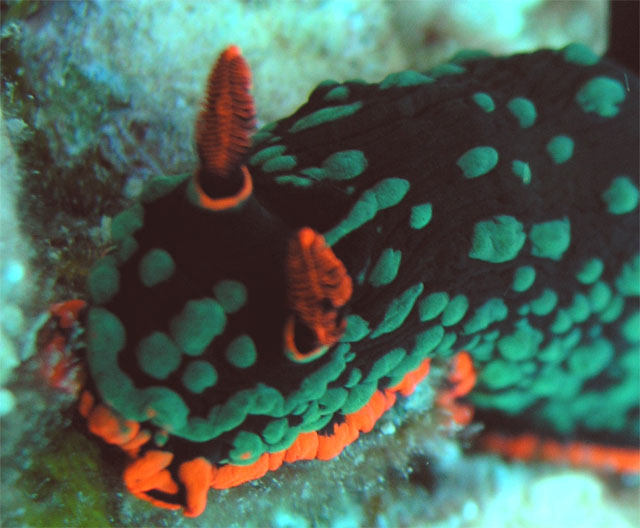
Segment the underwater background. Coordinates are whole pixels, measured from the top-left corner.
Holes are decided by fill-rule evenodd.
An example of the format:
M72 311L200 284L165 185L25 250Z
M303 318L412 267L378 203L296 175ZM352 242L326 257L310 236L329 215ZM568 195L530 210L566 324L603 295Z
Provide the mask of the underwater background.
M540 527L640 527L637 477L618 478L544 464L507 463L494 455L464 452L474 427L456 432L440 426L431 375L412 395L385 414L374 429L331 461L302 461L237 488L210 492L209 508L195 520L151 506L126 493L121 482L122 460L103 450L75 424L73 398L46 386L40 373L35 338L50 303L83 296L89 267L110 245L110 219L139 196L144 182L154 175L187 172L195 165L193 126L211 64L225 45L238 44L251 66L259 126L292 113L320 81L360 78L372 83L402 69L427 70L462 49L485 49L497 55L583 42L602 55L608 50L611 4L605 1L481 0L375 1L371 0L273 1L26 1L1 1L2 107L0 134L0 414L1 465L0 526L220 526L292 528L317 526ZM619 26L611 39L637 69L637 43ZM636 6L621 17L637 30L637 2L614 2L614 11Z

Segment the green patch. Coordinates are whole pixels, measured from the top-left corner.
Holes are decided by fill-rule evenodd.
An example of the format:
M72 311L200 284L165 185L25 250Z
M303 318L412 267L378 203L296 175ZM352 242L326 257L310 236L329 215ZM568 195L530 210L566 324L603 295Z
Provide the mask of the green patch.
M525 243L526 239L522 224L512 216L504 215L498 215L488 220L480 221L474 226L474 230L471 249L468 254L470 258L493 263L506 262L515 258Z
M226 323L226 318L222 307L217 302L210 298L188 301L180 314L172 319L170 323L170 332L174 340L186 354L194 356L202 354L216 336L221 335Z
M621 327L621 332L623 336L628 342L632 343L636 343L640 342L640 311L636 311L629 316L623 323Z
M550 327L551 332L557 334L561 334L569 330L572 326L573 322L570 315L566 309L559 309L557 312L556 317Z
M116 260L114 256L109 255L97 261L91 269L88 277L87 284L92 301L96 304L104 304L111 300L119 290L120 284L120 275L116 265Z
M348 99L349 95L349 88L343 85L341 86L337 86L328 91L324 96L324 100L330 102L343 102Z
M233 441L233 446L229 453L229 460L232 464L239 465L248 465L252 464L266 451L266 447L263 443L261 438L257 434L244 431L240 431Z
M464 330L465 334L471 334L488 328L492 323L504 320L508 314L508 309L502 298L491 298L481 306L475 310L474 314L464 326Z
M457 159L456 164L462 171L465 178L475 178L486 174L492 170L497 165L499 156L497 150L492 147L486 146L478 146L467 151Z
M573 322L576 323L584 322L590 315L590 307L588 299L586 296L580 293L574 295L572 304L568 307L568 312Z
M640 296L640 253L638 253L622 266L621 270L615 281L616 289L624 296Z
M173 341L164 333L159 332L155 332L140 341L136 349L136 355L138 363L142 371L154 378L160 380L164 380L177 369L180 364L182 359L182 355L180 351Z
M589 292L588 296L590 304L591 310L595 312L600 312L606 308L611 299L612 293L611 289L607 283L602 281L600 281L595 283Z
M510 100L507 104L508 109L517 120L521 128L529 128L534 124L537 117L537 112L534 103L525 97L517 97Z
M545 288L540 296L530 302L530 305L532 313L539 316L544 316L550 314L556 307L558 299L556 292L548 288Z
M535 268L528 266L522 266L516 269L511 287L514 291L519 292L523 292L530 288L535 281L536 273Z
M601 76L590 80L583 85L577 92L575 99L585 113L595 113L602 117L610 118L616 116L620 110L618 105L624 101L626 96L624 87L619 81L605 76Z
M214 286L213 291L216 299L223 309L227 314L234 313L241 309L245 304L247 300L247 291L245 286L240 282L233 280L221 280Z
M228 346L225 352L226 357L230 364L238 368L247 368L255 364L257 357L257 353L255 345L252 339L246 335L241 335L233 340Z
M274 179L278 184L285 185L292 185L296 187L309 187L314 183L311 179L294 175L284 175L282 176L278 176Z
M341 409L341 413L345 415L353 413L361 409L365 405L367 404L377 389L377 382L369 382L367 383L361 383L354 387L349 391L349 395L345 403Z
M386 248L382 252L371 273L369 276L368 280L374 287L378 287L390 284L396 277L398 273L402 255L401 251L390 248Z
M166 250L155 248L148 251L140 261L138 268L139 276L142 283L147 287L152 287L165 281L171 277L175 270L175 264L170 254Z
M546 148L547 152L555 164L559 165L568 161L573 156L574 148L574 143L573 139L565 135L556 135L547 143Z
M624 309L624 301L623 297L619 295L615 295L611 300L607 306L600 314L600 320L604 323L610 323L618 319L622 313Z
M602 193L602 197L607 207L607 211L612 214L618 215L628 213L637 208L640 194L637 188L628 176L619 176L614 178L610 186Z
M271 159L279 157L285 152L287 146L281 145L275 145L263 149L254 154L249 160L249 165L257 165L262 164Z
M417 205L412 207L410 217L410 226L414 229L421 229L428 225L431 220L432 216L432 207L431 203Z
M419 303L419 317L421 322L432 320L443 312L449 302L449 295L445 292L435 292L430 294Z
M285 171L293 169L297 163L295 156L289 155L284 156L280 156L272 158L267 161L262 165L262 169L264 172L268 172Z
M582 266L576 275L577 280L581 283L586 285L595 283L600 277L604 269L604 262L599 258L595 257L586 261Z
M480 375L480 381L487 387L492 390L501 390L514 385L521 379L522 373L520 369L511 362L497 359L492 361L484 367Z
M169 194L182 183L186 180L191 177L190 172L175 176L158 176L153 178L145 185L140 198L143 203L148 203L161 198Z
M529 164L520 160L514 160L512 163L512 173L516 176L521 180L523 184L528 185L531 181L532 175L531 170Z
M345 151L337 152L325 159L322 164L324 170L323 175L325 178L333 180L346 180L354 178L363 173L367 166L368 162L362 151L358 150L347 150Z
M587 46L580 43L571 43L562 49L562 54L565 61L584 66L589 66L597 64L601 58Z
M497 346L499 351L504 358L513 362L529 359L535 357L544 338L542 332L537 329L530 326L526 320L516 323L517 329L511 334L506 335L500 338L497 342Z
M445 76L462 74L462 73L466 72L466 69L458 64L447 63L443 63L433 68L428 72L431 77L435 78L439 78Z
M476 92L472 97L473 101L483 110L488 113L495 111L495 104L492 98L489 94L482 92Z
M346 218L324 234L325 239L328 244L332 245L348 234L357 229L374 218L378 211L397 205L404 197L409 189L409 181L399 178L388 178L379 182L371 189L364 192L349 212Z
M196 360L189 363L182 374L182 383L188 390L194 393L199 394L208 388L214 386L217 380L217 373L214 367L209 362Z
M442 326L446 327L448 326L452 326L460 322L466 313L469 306L469 302L466 296L461 294L454 297L447 305L442 315L441 322Z
M112 238L115 242L119 242L126 237L132 235L143 226L144 220L144 209L142 205L138 203L132 207L123 211L114 217L111 223L111 234Z
M355 102L351 104L327 107L323 108L303 117L294 123L289 132L297 132L332 121L334 121L351 115L357 112L362 106L362 102Z
M595 376L601 372L611 361L614 355L614 348L611 342L605 338L600 338L589 344L576 347L568 358L567 362L570 372L577 377L581 379L587 379Z
M416 86L424 84L432 83L433 79L421 73L411 70L405 70L407 71L397 72L387 75L378 85L379 90L385 90L394 87L403 87Z
M406 355L406 350L402 348L395 348L374 362L369 373L362 383L376 382L382 377L387 375L403 360Z
M557 261L561 259L564 253L569 248L571 237L569 219L566 217L560 220L554 220L533 225L530 231L529 236L531 243L531 254L536 257L547 258Z
M346 331L341 340L343 342L355 342L364 338L369 332L369 323L357 314L352 314L346 317L347 323Z
M422 293L424 286L422 283L418 283L405 290L400 296L392 300L381 323L377 327L369 336L372 339L393 331L400 327L405 321L412 309L418 297Z

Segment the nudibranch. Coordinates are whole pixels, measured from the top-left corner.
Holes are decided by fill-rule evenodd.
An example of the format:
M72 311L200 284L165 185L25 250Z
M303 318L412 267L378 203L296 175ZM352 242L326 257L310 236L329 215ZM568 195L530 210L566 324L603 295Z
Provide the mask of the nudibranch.
M392 74L374 85L359 80L321 83L294 114L253 132L255 116L249 67L235 45L223 51L209 78L206 98L195 127L199 167L193 174L157 177L148 183L139 203L112 219L114 250L96 263L88 276L89 301L57 306L55 314L65 340L76 325L85 328L87 377L78 405L91 433L124 450L131 457L123 476L126 487L139 498L195 517L204 511L209 488L227 488L255 479L289 461L334 458L394 404L397 394L408 395L428 371L431 358L447 359L464 350L455 373L461 383L447 399L450 404L476 384L468 399L487 428L486 445L506 454L564 459L622 472L639 470L640 268L638 213L638 78L577 44L565 48L499 58L482 53L462 53L426 74L410 71Z

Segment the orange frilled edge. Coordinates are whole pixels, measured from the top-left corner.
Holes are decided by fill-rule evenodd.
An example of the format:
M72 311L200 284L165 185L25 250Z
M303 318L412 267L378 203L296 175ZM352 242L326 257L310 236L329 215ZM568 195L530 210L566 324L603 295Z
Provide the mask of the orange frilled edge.
M273 453L263 453L256 462L246 466L226 465L219 467L213 465L202 456L183 463L179 466L177 478L185 488L184 516L197 517L205 510L209 488L224 489L240 485L263 476L269 471L276 471L284 462L292 463L298 460L329 460L340 454L345 447L355 441L361 432L370 432L383 413L394 405L397 395L409 396L429 372L430 360L426 358L415 371L408 373L400 383L390 388L376 391L367 403L359 411L346 415L344 422L334 425L332 434L326 435L315 432L301 433L288 449ZM89 430L106 442L120 447L133 459L124 471L123 479L126 487L134 495L159 507L176 510L182 505L157 499L149 495L149 491L160 491L170 495L178 493L179 487L167 468L172 462L174 455L166 450L149 450L139 457L140 447L150 440L150 434L142 429L138 422L122 419L104 404L95 404L94 398L87 390L81 394L78 412L87 419Z

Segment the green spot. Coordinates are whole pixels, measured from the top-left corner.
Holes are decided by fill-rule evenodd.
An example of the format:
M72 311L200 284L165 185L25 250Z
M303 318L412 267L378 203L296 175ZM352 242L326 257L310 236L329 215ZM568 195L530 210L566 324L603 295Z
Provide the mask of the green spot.
M377 382L370 382L368 383L361 383L351 389L347 400L341 409L341 414L351 414L361 409L371 398L377 389Z
M425 204L417 205L412 207L411 211L410 220L410 226L414 229L421 229L427 225L428 225L431 220L432 216L432 206L430 202Z
M561 334L569 330L572 326L573 322L567 310L565 309L559 309L557 312L556 317L553 323L551 324L550 329L553 333Z
M522 224L512 216L504 215L498 215L489 220L479 221L474 227L474 231L471 249L469 253L470 258L496 263L506 262L515 258L525 243L526 239Z
M375 287L377 287L390 284L397 276L401 260L402 254L401 250L394 250L390 248L386 248L381 254L372 271L368 279L369 282Z
M464 49L455 53L451 59L447 62L458 63L463 63L468 61L472 61L476 60L490 58L494 56L491 53L485 50L477 49Z
M444 63L435 67L429 71L430 76L434 78L439 78L444 76L462 74L467 70L458 64Z
M528 407L534 403L538 399L536 395L528 391L513 389L498 393L485 394L477 392L473 394L471 399L473 404L479 408L489 408L493 410L499 410L507 414L512 415L520 414Z
M552 312L556 306L558 299L556 292L548 288L545 288L542 293L539 297L531 301L530 305L532 313L539 316L545 316Z
M265 172L269 172L282 171L289 170L295 167L297 162L295 156L289 155L284 156L280 156L272 158L265 162L262 166L262 170Z
M578 323L583 322L590 316L590 307L589 302L586 296L580 293L574 295L573 301L571 305L568 309L569 315L574 323Z
M539 346L542 342L544 338L542 332L530 326L526 320L516 323L517 328L514 333L501 337L497 342L498 349L503 357L510 361L520 361L533 358L538 351Z
M244 431L240 431L236 436L233 442L233 447L229 452L229 459L232 464L239 465L248 465L252 464L265 452L266 448L261 439L257 434Z
M586 261L576 275L577 280L583 284L591 284L596 282L600 277L604 268L604 262L599 258L595 257Z
M603 310L609 303L611 299L612 293L611 289L608 284L602 281L599 281L593 286L589 292L589 300L592 311L599 312Z
M494 390L500 390L513 385L521 379L522 373L519 369L515 367L513 363L505 361L501 359L495 359L485 366L480 375L480 380L487 388Z
M246 335L241 335L233 340L227 347L225 354L229 363L238 368L247 368L255 364L257 356L256 348L252 339Z
M489 94L482 92L476 92L472 97L473 101L483 110L488 113L489 113L495 110L495 104L492 98Z
M362 151L358 150L348 150L335 153L327 158L323 161L324 177L333 180L346 180L354 178L363 173L367 166L367 160Z
M233 280L221 280L214 286L213 291L216 299L226 313L234 313L241 309L245 304L247 300L247 291L245 286L240 282Z
M418 307L419 309L419 317L422 322L428 321L433 319L442 313L446 307L449 301L449 295L445 292L436 292L428 295L425 299L421 300Z
M136 240L131 236L126 236L119 242L117 250L115 254L118 261L121 264L129 260L138 249L138 244Z
M112 299L119 289L120 274L116 266L116 259L112 256L106 256L95 263L89 274L87 284L89 292L94 303L99 304L103 304Z
M507 107L509 110L517 120L521 128L529 128L534 124L537 117L537 114L535 106L529 99L522 97L517 97L512 99L507 103Z
M354 368L354 369L350 371L347 381L344 383L344 387L349 388L351 388L357 385L360 381L362 377L362 373L359 368Z
M601 58L596 54L586 45L579 43L571 43L561 50L563 57L567 62L585 66L589 66L597 64Z
M600 320L604 323L610 323L618 319L622 313L624 309L624 301L623 296L615 295L607 306L600 314Z
M222 308L215 300L208 298L188 301L185 305L181 313L170 321L170 332L174 340L185 353L193 356L202 354L215 337L221 334L226 324L226 318Z
M402 348L395 348L374 362L368 375L364 380L364 383L375 382L384 376L388 375L404 358L406 354L406 350Z
M342 118L353 114L359 110L362 106L362 102L354 102L353 104L328 107L323 108L303 117L294 123L294 124L289 130L289 132L296 132Z
M531 287L535 280L536 274L535 269L531 266L522 266L515 270L513 281L511 286L514 291L519 292L523 292Z
M457 295L448 303L442 315L441 324L445 327L454 325L461 321L466 313L469 306L468 298L464 295Z
M128 209L123 211L114 217L111 223L111 234L112 238L115 242L119 242L126 237L131 235L141 228L143 226L144 214L144 207L139 203Z
M262 164L271 159L279 157L285 152L287 146L281 145L275 145L263 149L258 152L252 156L249 160L249 165L255 165Z
M588 379L598 374L613 360L614 350L612 343L608 339L600 338L589 344L576 347L567 359L569 370L576 376L582 379Z
M159 176L152 179L145 185L140 199L144 203L152 202L169 194L182 183L186 180L191 177L191 173L186 173L176 176Z
M343 342L355 342L364 338L369 332L369 323L357 314L351 314L346 318L347 322L346 330L341 340Z
M493 323L506 319L508 312L507 307L502 299L498 298L491 298L480 307L476 309L473 315L464 326L464 330L465 334L471 334L485 329Z
M576 96L576 101L585 113L595 113L602 117L615 117L619 112L618 104L622 102L626 97L623 85L618 81L608 77L601 76L590 80L579 89Z
M570 220L566 217L560 220L554 220L533 225L530 231L529 235L531 243L531 254L536 257L547 258L557 261L561 259L564 253L569 247L571 237L570 232Z
M454 353L453 346L457 339L457 334L454 332L450 332L445 334L442 340L436 348L435 353L441 358L447 359L451 357Z
M418 297L422 292L424 287L423 283L418 283L405 290L400 296L392 300L388 308L382 321L370 336L371 340L379 336L393 331L402 325L412 309Z
M619 176L614 178L610 186L602 194L602 198L607 206L607 211L612 214L618 215L628 213L634 210L638 206L639 196L638 188L634 184L628 176Z
M152 287L170 278L175 270L175 264L170 254L166 251L161 249L156 248L149 250L139 262L138 270L141 282L147 287Z
M532 173L529 164L525 162L518 160L514 160L512 163L512 170L513 174L522 180L523 184L528 185L531 181Z
M155 332L140 341L136 349L136 355L140 368L148 375L156 379L163 380L176 370L181 361L181 353L178 348L165 333Z
M325 240L329 245L333 245L343 237L353 231L357 229L374 218L378 211L391 207L399 203L404 197L409 189L409 181L399 178L387 178L376 184L372 189L365 191L352 208L345 219L324 234Z
M558 165L570 160L573 155L574 147L574 141L569 136L563 135L556 135L546 144L546 149L553 162Z
M349 90L347 86L341 85L343 86L337 86L328 91L325 95L324 98L325 101L331 101L342 102L349 98Z
M294 175L285 175L281 176L276 176L275 180L278 184L285 185L292 185L296 187L308 187L312 185L313 181L307 178Z
M492 147L486 146L478 146L467 151L457 159L456 164L462 171L465 178L475 178L486 174L492 170L498 163L498 151Z
M88 338L89 357L92 375L100 374L110 368L110 359L115 359L117 353L123 349L125 345L125 332L124 327L118 318L112 313L102 308L91 308L88 315L88 330L87 334Z
M329 388L319 400L319 403L324 413L333 413L341 408L344 403L345 403L348 396L348 392L345 388L339 387L335 387L333 388Z
M421 73L411 70L398 72L387 75L378 85L379 90L385 90L394 87L405 87L421 85L433 82L433 79Z
M411 352L411 356L417 357L420 361L427 358L434 349L440 344L444 337L444 330L442 326L438 325L419 333L415 337L415 346Z
M627 341L631 343L636 343L640 342L640 312L636 310L636 311L627 318L621 326L621 330L622 334Z
M286 418L281 418L279 419L270 421L267 425L263 430L262 436L265 441L270 444L273 444L280 441L284 436L288 429L288 422Z
M640 252L623 265L620 273L616 279L615 282L616 289L624 296L640 296Z
M199 394L208 388L214 386L217 380L217 373L214 367L209 363L205 361L191 361L187 366L182 375L182 383L188 390L194 393Z

